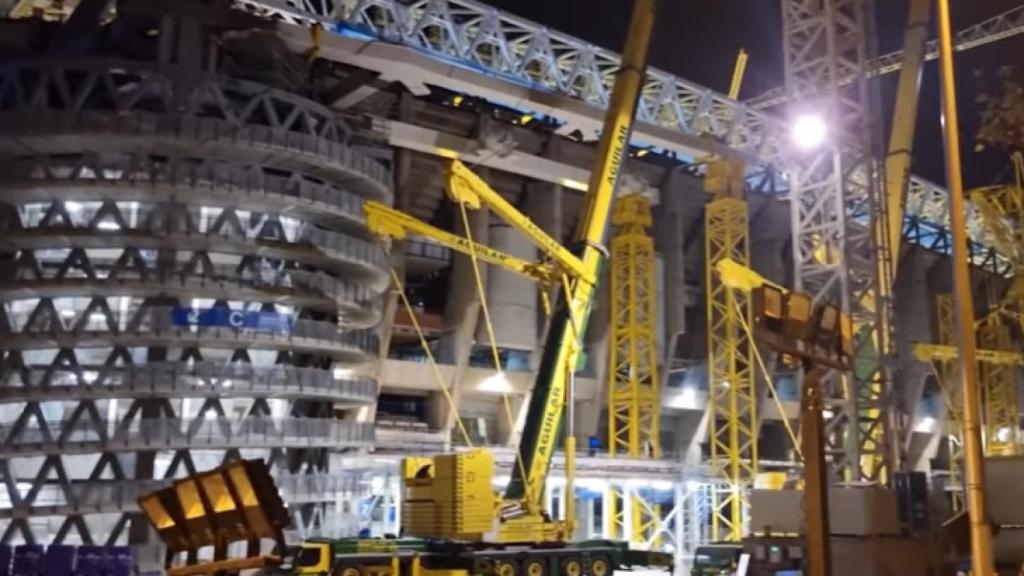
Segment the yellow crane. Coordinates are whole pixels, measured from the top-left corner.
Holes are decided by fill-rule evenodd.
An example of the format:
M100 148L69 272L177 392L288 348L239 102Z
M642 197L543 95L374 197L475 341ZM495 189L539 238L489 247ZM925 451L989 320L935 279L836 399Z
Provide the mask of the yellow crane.
M719 263L730 261L742 266L749 266L749 212L745 194L745 162L719 157L708 162L704 188L714 198L706 205L704 218L705 234L706 301L708 348L708 437L711 463L720 479L712 489L712 540L739 542L744 537L743 528L748 492L758 472L757 438L757 401L753 342L742 326L753 325L749 294L729 286L720 275ZM729 94L733 99L739 95L748 56L741 49L736 61Z

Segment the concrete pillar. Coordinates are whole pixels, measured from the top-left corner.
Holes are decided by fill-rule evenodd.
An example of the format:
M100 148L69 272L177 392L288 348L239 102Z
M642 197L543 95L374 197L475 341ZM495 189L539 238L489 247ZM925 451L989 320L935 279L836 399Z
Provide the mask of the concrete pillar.
M901 442L909 463L920 458L932 442L915 441L914 423L918 417L917 410L924 388L926 378L932 373L929 364L918 362L914 357L912 347L914 342L928 342L934 340L930 319L936 306L935 293L930 285L928 272L939 258L934 253L912 248L903 259L899 267L893 295L894 299L894 309L898 311L894 328L894 342L898 365L893 380L897 385L893 395L897 405L889 409L895 410L894 417L902 416L904 437L892 439ZM935 426L934 431L926 435L941 435L941 426Z
M537 348L537 315L538 287L534 281L504 268L491 265L487 280L487 302L495 340L498 347L531 351ZM489 247L528 261L535 261L537 252L530 240L519 231L498 219L491 219L489 231ZM491 345L485 319L481 316L476 333L476 341L487 346Z
M453 381L449 385L454 402L457 406L463 394L463 381L480 316L481 306L475 281L472 261L468 256L453 252L449 280L447 306L444 312L444 333L438 345L438 362L455 366ZM433 392L428 403L431 427L448 431L454 426L456 413L450 410L447 400L442 392ZM479 243L487 244L489 215L484 209L467 213L474 240ZM456 212L454 228L457 234L464 235L465 230L460 213ZM482 279L486 286L489 272L487 265L481 265L480 270ZM487 174L481 174L485 179Z

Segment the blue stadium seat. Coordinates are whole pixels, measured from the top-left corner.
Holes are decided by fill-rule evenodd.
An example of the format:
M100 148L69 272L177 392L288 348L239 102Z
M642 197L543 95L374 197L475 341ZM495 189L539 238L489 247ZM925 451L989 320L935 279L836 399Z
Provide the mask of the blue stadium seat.
M12 568L12 576L40 576L42 569L44 550L43 545L31 544L23 544L15 547Z
M6 544L0 544L0 576L11 576L11 567L13 551L10 545Z
M49 546L46 550L43 560L42 572L44 576L67 576L73 573L75 554L75 546L54 544Z
M75 574L79 576L101 576L103 572L104 556L102 547L91 545L83 545L78 547L76 554L77 556Z

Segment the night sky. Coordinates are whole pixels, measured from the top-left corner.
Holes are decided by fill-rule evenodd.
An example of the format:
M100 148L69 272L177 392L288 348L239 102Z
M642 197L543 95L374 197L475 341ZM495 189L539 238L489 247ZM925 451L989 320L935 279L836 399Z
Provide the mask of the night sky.
M778 0L662 0L651 56L652 65L723 92L727 91L736 54L740 48L746 49L750 56L741 98L748 98L782 83L781 17ZM957 63L959 99L965 163L965 184L969 187L991 184L1003 174L1008 163L1005 153L992 151L981 154L974 153L974 135L978 108L974 101L985 80L976 80L975 71L991 84L999 67L1015 63L1024 51L1024 35L959 54ZM632 1L615 0L488 0L488 4L619 52L624 42ZM924 71L916 137L914 172L938 183L945 183L939 120L938 70L936 62L929 62ZM878 7L879 51L883 53L900 49L908 0L875 0ZM954 27L958 30L1017 6L1020 0L954 0ZM884 106L891 107L897 76L893 73L881 81Z

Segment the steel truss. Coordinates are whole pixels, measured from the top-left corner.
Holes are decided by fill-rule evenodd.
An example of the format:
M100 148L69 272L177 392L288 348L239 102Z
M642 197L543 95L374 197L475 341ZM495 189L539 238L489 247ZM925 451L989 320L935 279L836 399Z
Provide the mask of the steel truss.
M958 512L965 510L964 488L963 419L963 401L960 388L957 381L957 369L955 360L937 361L939 380L946 400L947 416L944 424L949 455L949 484L953 489L951 502L953 511ZM953 294L937 294L936 299L936 313L939 343L944 345L955 346L956 338Z
M787 89L792 96L794 115L804 111L822 114L831 127L832 145L789 159L796 290L810 292L817 301L834 301L852 314L855 323L857 368L851 378L834 375L826 382L826 404L832 415L826 422L827 443L836 477L852 480L886 480L891 467L888 397L891 368L889 364L891 257L887 249L886 219L870 133L874 116L866 83L872 6L870 0L782 0ZM846 90L839 89L844 77L858 77Z
M660 406L659 381L657 372L656 291L654 241L647 231L653 223L649 198L634 194L617 199L612 221L616 230L612 239L610 256L612 305L611 312L611 343L609 353L610 378L608 404L609 453L613 457L660 458L659 419ZM658 506L647 503L639 492L628 493L614 490L609 500L612 534L639 545L647 545L660 526L661 514Z
M721 482L712 489L712 534L715 541L740 541L744 535L748 504L747 493L752 486L758 469L757 437L758 433L753 344L744 326L752 318L749 294L726 285L717 274L716 264L727 259L749 267L749 232L747 203L737 198L721 197L709 203L705 210L706 265L708 333L708 419L711 462Z
M403 44L447 63L455 61L489 75L534 89L560 94L602 109L621 58L616 54L530 21L502 12L475 0L340 0L336 2L286 2L282 0L234 0L237 5L264 17L303 27L319 25L342 34L363 37L367 36ZM637 135L644 134L645 124L668 129L684 138L709 138L765 166L786 164L793 160L784 153L789 149L789 123L709 89L651 67L637 111ZM947 193L942 187L911 175L905 213L911 242L948 253L948 249L933 241L936 237L948 236ZM1005 23L993 24L994 35L1017 29L1015 17L1010 15ZM977 253L993 251L996 258L1002 258L982 236L971 236L978 242ZM967 220L973 232L982 228L970 206ZM857 78L857 68L845 68L837 78ZM444 86L446 79L440 76L431 82Z
M1017 375L1019 367L1013 364L986 362L980 362L979 369L982 388L985 454L992 456L1007 456L1017 454L1019 445L1019 408ZM999 351L1009 351L1013 349L1011 339L1010 329L1003 316L998 314L991 314L983 320L978 331L978 344L980 349Z
M958 51L965 51L1016 36L1024 33L1024 6L1019 6L957 32L954 49ZM867 67L869 75L873 77L898 71L903 67L904 53L900 50L876 57L871 60ZM765 109L785 103L788 99L785 87L776 87L743 102L755 109ZM939 56L937 40L927 42L925 53L926 61L936 60ZM842 78L841 85L853 83L858 76L852 74Z

